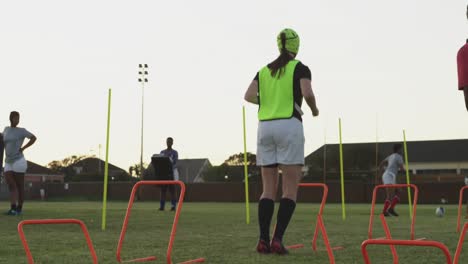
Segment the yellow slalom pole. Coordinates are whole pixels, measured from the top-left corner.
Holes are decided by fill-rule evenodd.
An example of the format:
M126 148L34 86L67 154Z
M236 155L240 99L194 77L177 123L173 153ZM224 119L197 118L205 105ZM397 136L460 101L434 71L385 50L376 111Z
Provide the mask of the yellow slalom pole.
M105 230L106 226L106 206L107 200L108 170L108 166L109 146L110 124L111 110L111 89L109 89L108 94L108 106L107 127L106 148L105 166L104 173L104 187L103 196L102 217L102 230Z
M243 133L244 153L244 171L245 181L244 179L245 185L245 191L246 211L246 223L250 225L250 215L249 196L248 176L247 156L246 137L246 133L245 114L245 106L243 106Z
M342 217L344 221L346 219L345 200L345 196L344 179L343 160L342 140L342 133L341 118L339 118L339 148L340 164L340 168L341 184L341 188L342 208Z
M407 184L410 184L409 168L408 163L408 154L406 140L406 135L405 130L403 130L404 146L404 154L405 162L406 178ZM407 187L408 196L408 200L409 210L410 219L412 219L412 203L411 192L411 188L409 187Z

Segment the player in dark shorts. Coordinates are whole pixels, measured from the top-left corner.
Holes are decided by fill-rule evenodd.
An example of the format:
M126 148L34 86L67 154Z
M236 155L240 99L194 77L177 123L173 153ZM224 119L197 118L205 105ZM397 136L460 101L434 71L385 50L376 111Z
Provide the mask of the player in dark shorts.
M172 179L170 180L179 180L178 171L177 172L178 152L174 149L172 148L173 144L173 138L169 136L166 140L166 142L167 148L161 151L160 154L165 156L169 158L172 164ZM166 199L166 194L168 189L171 197L171 211L175 211L177 200L175 193L175 185L162 185L161 188L160 206L159 210L164 211Z

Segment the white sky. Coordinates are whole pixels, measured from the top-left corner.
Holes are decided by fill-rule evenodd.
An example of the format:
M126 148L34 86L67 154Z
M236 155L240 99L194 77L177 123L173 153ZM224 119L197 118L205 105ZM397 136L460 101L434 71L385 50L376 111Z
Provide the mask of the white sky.
M302 38L298 58L311 68L320 117L314 119L304 102L306 143L307 154L324 144L338 142L338 117L342 118L343 142L375 141L377 133L380 141L402 140L402 130L406 128L407 140L419 140L465 138L468 132L468 114L465 109L462 92L457 92L456 54L467 38L466 1L426 0L336 0L308 1L245 0L227 1L206 0L190 1L105 1L91 0L71 1L3 1L0 10L0 126L7 126L9 111L16 110L21 113L21 125L39 137L37 143L25 152L27 158L42 165L75 154L98 154L98 145L102 143L101 158L105 157L105 146L108 87L113 89L109 162L125 168L140 161L141 88L137 81L138 63L147 63L150 67L149 83L145 90L145 128L144 153L145 161L165 147L165 137L172 136L181 158L207 158L217 166L232 154L243 151L242 128L242 109L244 92L257 70L277 56L276 35L284 27L294 28ZM248 151L256 152L256 105L246 105Z

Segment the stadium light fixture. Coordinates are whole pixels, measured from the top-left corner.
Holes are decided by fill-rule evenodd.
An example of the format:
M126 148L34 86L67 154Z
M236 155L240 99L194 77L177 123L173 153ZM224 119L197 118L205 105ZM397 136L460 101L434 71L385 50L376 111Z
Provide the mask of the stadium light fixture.
M140 166L139 174L140 180L143 172L143 154L144 134L144 87L148 82L148 64L139 64L139 69L138 73L139 77L138 78L138 82L141 84L142 92L141 107L142 105L141 112L141 136L140 141L141 146L140 153Z

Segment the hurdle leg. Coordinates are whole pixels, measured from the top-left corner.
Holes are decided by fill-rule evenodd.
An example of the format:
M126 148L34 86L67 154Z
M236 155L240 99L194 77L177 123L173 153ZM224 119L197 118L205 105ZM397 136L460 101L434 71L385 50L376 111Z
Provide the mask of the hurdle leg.
M330 263L330 264L334 264L335 262L333 253L333 249L331 248L326 230L324 225L323 220L321 215L318 215L317 220L317 221L319 224L322 235L327 251Z
M468 186L465 186L461 188L459 192L459 200L458 209L457 222L457 226L456 228L457 232L460 232L462 214L463 200L464 190L468 189Z
M387 239L392 239L390 231L387 223L383 214L380 214L380 217L383 228ZM392 253L393 261L394 264L398 264L398 255L395 246L392 244L390 244L390 248Z
M463 245L466 233L468 230L468 223L465 223L462 231L460 235L460 237L457 245L456 252L455 252L453 264L457 264L459 263L459 259L461 252L463 248Z
M317 215L317 220L314 233L312 243L312 247L313 251L317 251L317 242L318 234L320 230L320 225L318 219L319 218Z

